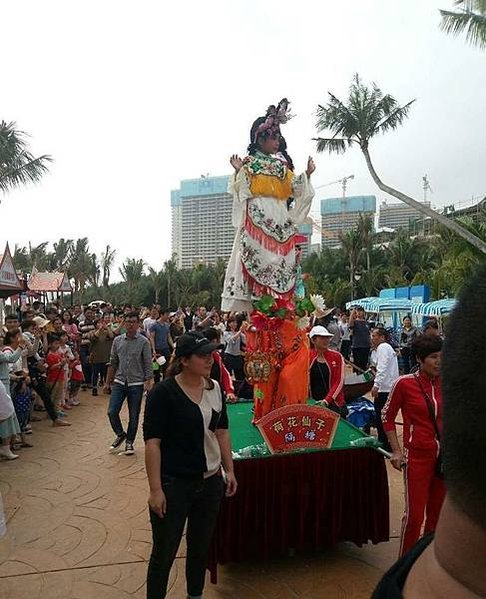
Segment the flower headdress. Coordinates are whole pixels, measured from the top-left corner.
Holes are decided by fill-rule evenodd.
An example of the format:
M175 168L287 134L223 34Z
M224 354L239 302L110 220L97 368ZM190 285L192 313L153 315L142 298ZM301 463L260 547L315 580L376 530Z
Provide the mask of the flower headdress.
M255 132L253 141L251 142L256 143L258 139L262 134L266 134L268 136L275 136L280 133L280 125L288 122L293 116L290 112L290 102L285 98L279 102L278 106L270 105L265 116L265 121L261 123Z

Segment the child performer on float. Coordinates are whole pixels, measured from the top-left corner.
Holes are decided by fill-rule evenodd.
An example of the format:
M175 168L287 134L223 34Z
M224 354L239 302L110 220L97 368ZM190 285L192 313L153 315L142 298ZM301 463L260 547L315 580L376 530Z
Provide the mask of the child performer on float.
M309 179L315 170L314 161L309 157L306 172L298 176L294 175L292 161L286 150L286 143L280 132L280 126L291 118L288 101L284 99L276 106L270 106L265 116L258 118L252 125L247 157L243 161L235 154L230 160L236 172L230 184L230 191L233 195L233 225L237 229L231 257L227 268L222 297L222 310L226 312L252 312L251 298L270 295L278 299L293 299L297 272L295 240L297 225L303 222L310 210L314 191ZM288 208L288 200L292 198L292 202Z

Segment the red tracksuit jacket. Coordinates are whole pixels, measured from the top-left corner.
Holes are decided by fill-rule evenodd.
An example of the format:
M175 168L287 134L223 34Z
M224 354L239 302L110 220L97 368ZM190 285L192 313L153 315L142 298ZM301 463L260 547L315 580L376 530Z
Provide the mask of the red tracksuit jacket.
M332 350L327 350L325 354L325 360L330 372L329 389L327 396L323 399L329 404L333 402L340 407L345 405L344 389L343 391L344 381L345 364L343 357L339 352ZM310 365L309 372L317 358L317 354L316 350L311 350L310 355Z
M387 432L395 429L395 421L398 411L401 410L403 421L403 444L406 449L434 449L438 451L439 447L434 426L428 410L426 401L423 392L413 374L398 377L391 391L382 412L383 429ZM422 384L432 401L439 431L442 432L442 398L440 377L432 381L427 377L418 375Z
M220 369L221 374L221 378L219 382L223 390L226 395L235 393L234 388L233 382L230 374L224 364L222 358L221 354L216 350L213 354L213 359L218 365Z

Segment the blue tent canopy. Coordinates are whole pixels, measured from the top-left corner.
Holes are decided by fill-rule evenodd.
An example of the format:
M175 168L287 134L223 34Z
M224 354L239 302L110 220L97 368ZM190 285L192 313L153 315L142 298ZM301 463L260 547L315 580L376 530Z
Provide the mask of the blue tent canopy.
M408 299L403 299L379 297L368 297L349 302L345 305L348 310L354 306L362 306L366 312L376 313L385 312L398 312L402 311L407 312L411 311L413 304L412 300Z
M412 305L412 313L415 314L425 316L434 316L438 317L446 315L450 313L454 308L456 304L456 299L451 298L444 299L426 303L416 303Z

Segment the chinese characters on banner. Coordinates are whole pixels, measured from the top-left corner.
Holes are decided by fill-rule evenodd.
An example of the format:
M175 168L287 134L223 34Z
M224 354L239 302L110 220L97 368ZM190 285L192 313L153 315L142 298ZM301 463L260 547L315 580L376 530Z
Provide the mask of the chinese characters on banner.
M338 424L339 418L338 414L326 408L301 404L285 406L271 412L258 421L257 425L267 445L272 453L291 451L297 449L325 449L331 446Z

